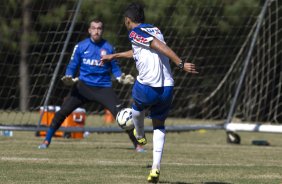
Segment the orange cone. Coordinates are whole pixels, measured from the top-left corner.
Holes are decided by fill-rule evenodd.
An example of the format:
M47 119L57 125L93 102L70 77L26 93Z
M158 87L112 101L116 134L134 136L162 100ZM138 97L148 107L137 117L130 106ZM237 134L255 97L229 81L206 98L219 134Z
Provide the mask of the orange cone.
M107 109L105 109L104 112L105 112L104 115L104 122L107 124L113 124L115 120L115 119L111 112Z

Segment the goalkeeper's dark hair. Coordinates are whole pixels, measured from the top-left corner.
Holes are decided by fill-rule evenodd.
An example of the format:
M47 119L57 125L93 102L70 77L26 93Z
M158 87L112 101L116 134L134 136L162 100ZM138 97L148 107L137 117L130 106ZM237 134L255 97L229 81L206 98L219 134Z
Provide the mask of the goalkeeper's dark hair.
M98 23L101 22L102 24L103 29L104 27L104 23L102 19L103 18L97 17L90 19L89 24L89 28L92 22Z
M144 10L143 4L142 6L140 3L130 3L124 11L124 16L130 18L131 20L132 21L136 23L144 23L145 19Z

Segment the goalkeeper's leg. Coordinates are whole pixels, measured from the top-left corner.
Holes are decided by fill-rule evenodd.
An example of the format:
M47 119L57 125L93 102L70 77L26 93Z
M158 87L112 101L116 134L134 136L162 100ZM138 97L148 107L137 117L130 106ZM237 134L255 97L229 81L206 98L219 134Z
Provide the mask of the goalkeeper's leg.
M101 104L112 113L115 118L117 114L123 107L112 88L96 88L98 89L92 88L97 91L94 94L93 92L92 100L97 102ZM137 141L134 135L133 134L133 129L131 130L127 130L126 132L133 145L137 152L144 152L144 149L140 146L139 146Z
M69 114L70 114L78 107L83 104L84 99L72 91L68 97L65 100L61 108L55 115L48 130L45 138L43 142L38 148L41 149L45 149L50 145L52 138L55 133L60 127L63 122Z

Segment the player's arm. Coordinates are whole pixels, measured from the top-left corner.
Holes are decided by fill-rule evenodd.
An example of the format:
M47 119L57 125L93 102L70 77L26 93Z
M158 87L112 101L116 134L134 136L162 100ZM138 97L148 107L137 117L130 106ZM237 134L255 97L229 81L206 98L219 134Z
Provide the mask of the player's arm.
M77 82L79 80L77 76L76 78L75 76L77 72L77 68L78 68L80 64L80 61L79 48L77 44L74 48L71 58L66 70L65 75L61 79L65 85L70 86Z
M133 84L135 79L134 78L132 75L128 74L122 73L120 68L117 64L117 58L130 58L130 52L114 53L114 51L112 51L111 54L102 56L101 61L111 61L111 66L113 75L114 75L119 83L124 84Z
M116 53L102 56L101 58L101 62L102 66L105 62L108 62L114 59L125 58L132 58L133 56L133 52L132 50L128 50L128 51Z
M192 63L185 63L177 56L173 50L164 43L159 40L155 38L151 41L150 47L156 50L165 55L181 69L182 69L187 72L192 73L199 73L196 70L195 65Z

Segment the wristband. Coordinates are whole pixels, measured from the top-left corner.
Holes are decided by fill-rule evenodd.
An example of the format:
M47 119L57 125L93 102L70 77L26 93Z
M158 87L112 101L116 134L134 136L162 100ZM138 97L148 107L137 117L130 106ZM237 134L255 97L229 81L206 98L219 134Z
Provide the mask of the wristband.
M181 62L177 65L178 69L183 70L184 66L184 65L183 61L179 61Z

